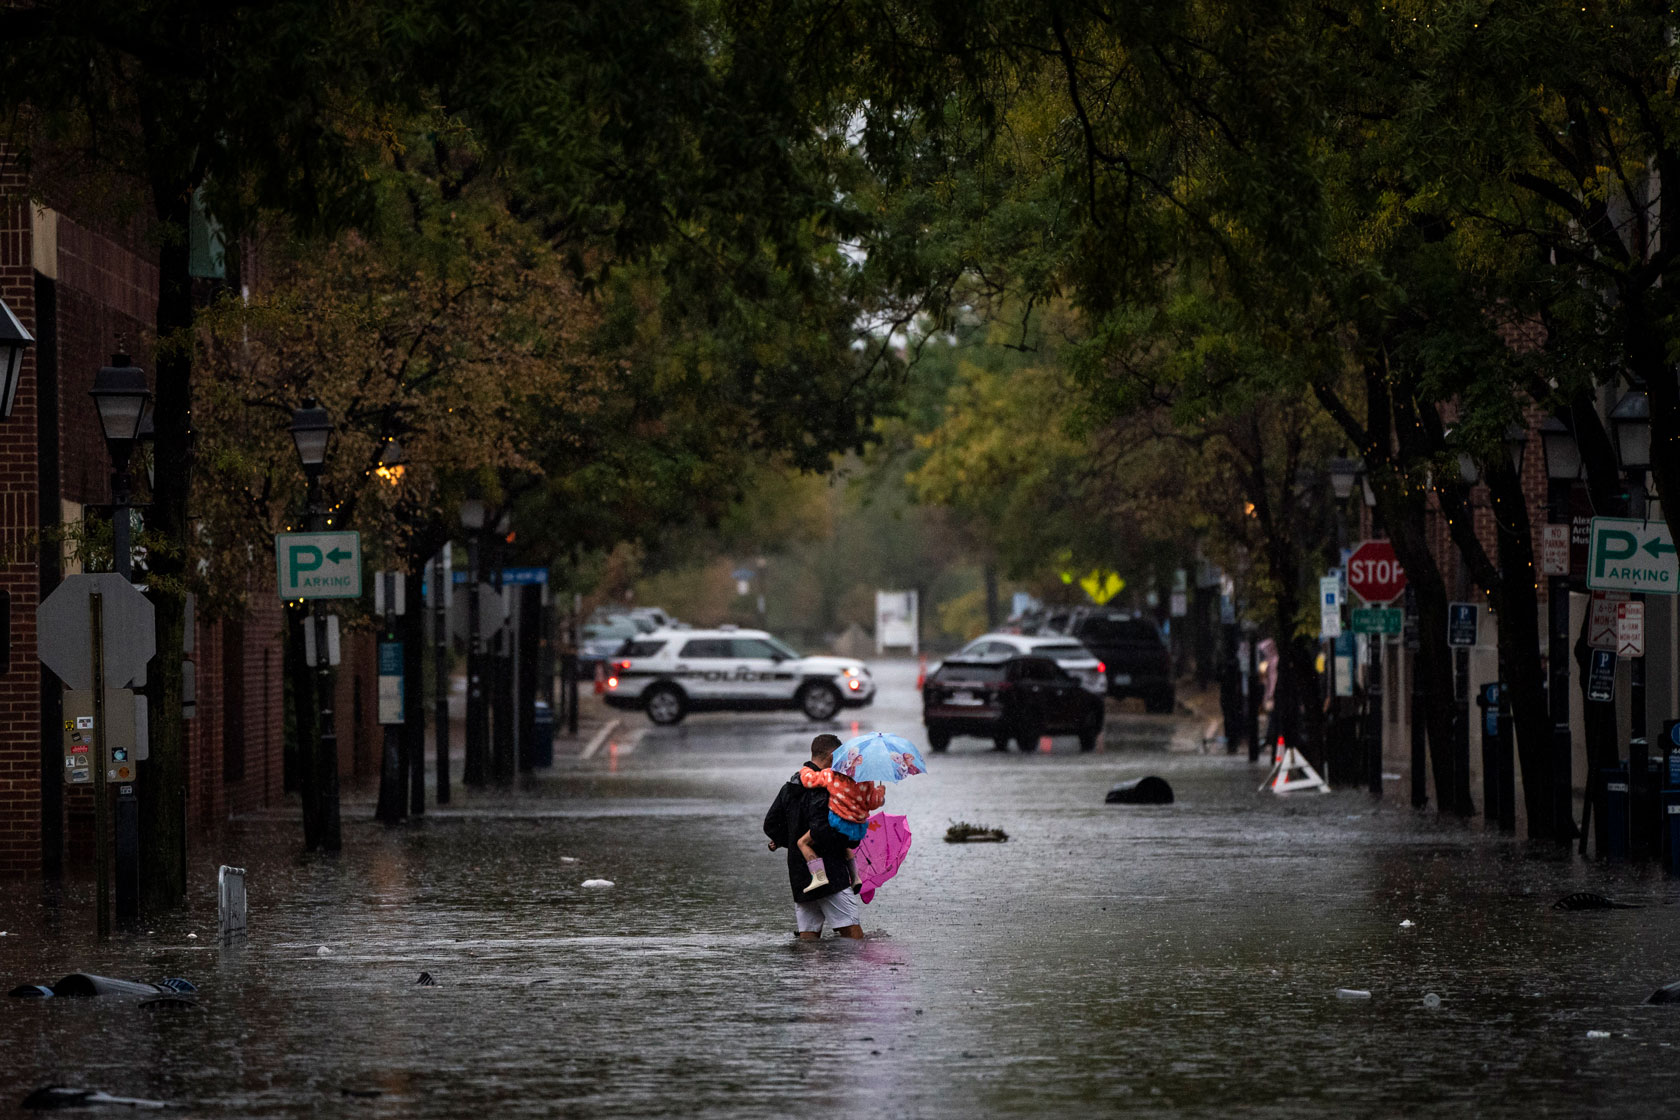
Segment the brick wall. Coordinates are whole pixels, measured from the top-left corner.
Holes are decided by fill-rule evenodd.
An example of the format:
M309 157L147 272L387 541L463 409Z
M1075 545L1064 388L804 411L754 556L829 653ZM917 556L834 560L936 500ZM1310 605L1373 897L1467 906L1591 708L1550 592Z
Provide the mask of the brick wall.
M10 593L12 638L10 668L0 679L0 878L38 874L40 867L40 808L42 753L39 723L40 670L36 657L35 612L40 581L34 560L38 494L35 367L32 351L26 354L12 418L0 420L0 581L0 588ZM31 224L27 204L21 201L24 183L0 151L0 296L32 334L36 333Z
M51 211L31 212L22 178L10 172L0 152L0 206L0 295L34 333L36 267L52 277L57 300L58 414L60 497L70 503L100 505L109 500L109 464L93 404L87 394L96 372L120 347L148 370L158 274L136 222L106 228L97 218L81 223ZM197 710L188 730L188 826L197 834L236 813L282 801L282 746L280 608L271 588L254 590L248 615L233 625L200 618L196 626ZM0 678L0 879L40 874L43 734L34 623L40 577L36 565L39 487L35 364L27 357L13 418L0 424L0 588L12 593L12 670ZM88 789L64 789L65 868L75 873L91 866L92 802ZM233 758L224 749L224 731L230 724L244 729ZM231 690L223 678L224 666L233 666L240 679ZM230 641L240 645L238 656L223 657ZM223 699L238 703L237 718L231 718Z

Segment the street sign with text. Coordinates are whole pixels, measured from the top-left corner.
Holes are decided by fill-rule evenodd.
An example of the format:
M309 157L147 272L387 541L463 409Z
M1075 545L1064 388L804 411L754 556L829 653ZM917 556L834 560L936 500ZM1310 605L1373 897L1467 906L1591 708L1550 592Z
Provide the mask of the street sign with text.
M1540 562L1541 574L1548 577L1569 575L1570 569L1570 525L1557 523L1542 525L1540 544Z
M1645 603L1629 601L1618 604L1616 632L1618 657L1641 657L1645 655Z
M1467 647L1476 645L1478 626L1478 605L1473 603L1450 603L1449 608L1449 645Z
M1397 559L1391 542L1386 540L1368 540L1357 546L1348 557L1347 578L1349 590L1370 606L1385 605L1402 594L1406 586L1406 576Z
M1613 701L1616 664L1616 654L1609 650L1592 650L1588 678L1588 700L1595 702L1607 703Z
M1342 634L1340 606L1341 597L1340 580L1335 574L1320 578L1320 600L1321 614L1320 639L1338 638Z
M1402 632L1403 613L1400 609L1382 608L1354 608L1351 613L1351 628L1354 633L1397 635Z
M309 533L280 533L275 536L279 594L282 599L360 598L362 593L360 539L358 531Z
M1593 589L1618 590L1672 595L1680 591L1680 565L1676 564L1675 546L1664 521L1594 517L1592 521L1587 576L1588 586Z

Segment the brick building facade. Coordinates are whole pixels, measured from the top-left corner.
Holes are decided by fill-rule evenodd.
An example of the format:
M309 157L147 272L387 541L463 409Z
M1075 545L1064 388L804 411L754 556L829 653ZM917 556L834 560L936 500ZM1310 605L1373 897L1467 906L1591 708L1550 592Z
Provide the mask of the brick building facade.
M78 564L60 542L62 526L106 514L97 506L109 500L110 464L89 394L95 372L120 348L147 368L157 292L157 270L142 237L27 200L25 181L10 163L0 159L0 296L37 340L25 357L13 415L0 424L0 590L10 596L10 662L0 679L0 878L26 878L67 869L80 874L91 861L91 790L63 782L59 730L61 685L37 660L36 605ZM244 618L195 620L190 655L196 678L196 711L188 726L188 825L197 834L238 813L278 804L285 799L282 612L272 588L252 588ZM347 778L375 772L372 756L348 748L369 738L366 728L342 721L342 768ZM340 711L350 716L360 682L349 672L340 678Z

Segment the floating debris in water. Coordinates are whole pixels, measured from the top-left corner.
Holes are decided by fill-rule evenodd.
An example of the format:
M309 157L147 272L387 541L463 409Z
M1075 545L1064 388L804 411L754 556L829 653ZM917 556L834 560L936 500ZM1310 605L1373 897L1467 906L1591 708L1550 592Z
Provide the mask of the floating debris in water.
M1370 999L1372 994L1369 990L1342 988L1338 988L1336 993L1338 998L1349 1000L1359 1000Z
M1425 1008L1432 1010L1439 1009L1442 1001L1438 994L1431 992L1423 996L1423 1004Z
M1417 924L1409 919L1404 919L1400 924L1400 928L1412 928Z
M975 842L1002 842L1008 840L1008 834L1002 829L958 821L946 831L945 840L950 843Z
M1674 981L1657 989L1643 1002L1647 1004L1663 1004L1680 1003L1680 981Z
M1625 902L1609 898L1601 894L1589 892L1577 892L1558 899L1553 905L1552 909L1568 911L1583 911L1642 908L1641 904Z
M419 976L416 982L417 986L436 986L436 982L429 972L422 971Z
M65 1109L78 1109L98 1105L114 1105L137 1109L152 1109L157 1110L181 1107L162 1101L116 1096L100 1091L54 1085L36 1089L25 1097L21 1103L24 1109L39 1111Z
M1611 1037L1611 1032L1600 1030L1588 1030L1585 1035L1589 1039L1606 1039Z
M612 880L598 878L585 880L581 886L585 888L611 888L616 885Z
M317 948L316 953L317 957L325 957L333 955L333 951L329 946L322 945Z

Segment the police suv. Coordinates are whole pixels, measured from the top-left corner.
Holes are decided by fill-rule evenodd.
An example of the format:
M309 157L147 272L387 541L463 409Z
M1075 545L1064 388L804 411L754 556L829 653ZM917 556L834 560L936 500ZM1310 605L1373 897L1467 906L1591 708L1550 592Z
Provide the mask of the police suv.
M803 657L764 631L722 627L715 629L662 629L627 640L607 663L604 701L613 708L645 710L653 722L664 725L678 723L689 711L797 709L818 722L834 717L842 708L867 706L874 698L875 684L865 663L854 659L825 656Z

